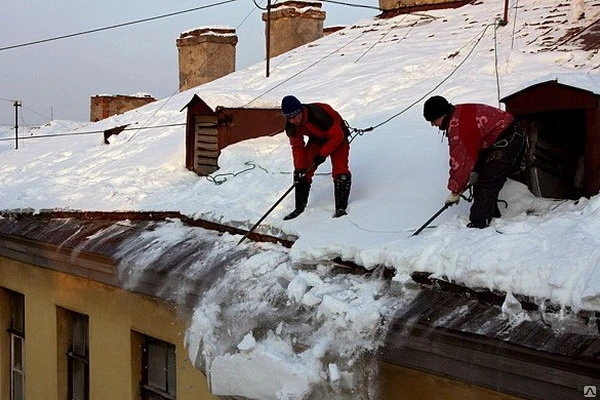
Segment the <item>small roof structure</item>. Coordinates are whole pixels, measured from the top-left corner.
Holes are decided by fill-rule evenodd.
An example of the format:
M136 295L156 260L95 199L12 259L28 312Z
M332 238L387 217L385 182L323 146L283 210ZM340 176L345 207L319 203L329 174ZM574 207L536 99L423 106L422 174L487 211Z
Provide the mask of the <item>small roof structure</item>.
M570 198L577 198L581 196L592 196L600 192L600 76L596 74L578 73L546 75L500 99L506 104L507 110L525 121L525 129L529 138L530 146L528 172L530 189L537 195L545 197Z
M285 124L285 119L282 114L279 107L266 108L232 107L217 106L213 107L195 93L192 98L182 109L187 109L186 128L186 168L202 175L208 175L218 169L218 158L222 149L229 145L245 140L265 136L273 135L283 131Z

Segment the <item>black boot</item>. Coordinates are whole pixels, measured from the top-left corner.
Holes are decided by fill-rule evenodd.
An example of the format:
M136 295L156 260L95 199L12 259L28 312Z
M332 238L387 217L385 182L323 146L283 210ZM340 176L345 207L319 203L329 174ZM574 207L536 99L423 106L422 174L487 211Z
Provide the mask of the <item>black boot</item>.
M308 200L309 193L311 185L304 179L302 179L296 183L295 188L295 210L290 213L284 217L284 220L289 220L297 217L305 210Z
M494 218L501 218L501 213L499 209L497 204L496 203L492 216Z
M483 220L472 220L466 225L468 228L472 228L483 229L488 227L490 223L490 218Z
M335 218L347 215L346 208L347 208L351 185L351 174L342 174L335 178L334 185L335 209L334 218Z

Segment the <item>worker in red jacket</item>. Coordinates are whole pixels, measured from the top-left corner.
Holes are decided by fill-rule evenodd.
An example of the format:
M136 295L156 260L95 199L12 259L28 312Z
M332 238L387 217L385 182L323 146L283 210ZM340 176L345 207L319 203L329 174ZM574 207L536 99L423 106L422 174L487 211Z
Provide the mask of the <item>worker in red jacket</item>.
M508 176L519 172L525 149L526 140L520 123L516 121L512 114L497 108L483 104L462 104L452 105L443 96L433 96L424 103L423 115L426 120L444 132L448 139L450 162L448 188L450 192L445 204L450 206L458 203L462 192L471 185L473 189L473 203L470 210L468 227L477 228L488 227L492 217L501 217L497 204L499 193L506 181Z
M333 217L339 217L347 214L347 207L351 184L351 174L349 168L349 131L340 114L327 104L321 103L302 104L295 96L288 95L283 98L281 104L281 110L287 120L285 130L291 146L294 168L295 198L295 210L283 218L287 220L295 218L304 211L307 204L313 176L317 167L330 157L332 166L332 176L334 184L335 211Z

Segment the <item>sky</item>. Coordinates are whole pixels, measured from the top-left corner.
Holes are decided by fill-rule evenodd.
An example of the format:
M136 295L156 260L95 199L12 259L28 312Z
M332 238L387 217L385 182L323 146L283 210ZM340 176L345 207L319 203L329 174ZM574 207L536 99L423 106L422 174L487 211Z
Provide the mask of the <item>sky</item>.
M90 121L90 97L98 94L123 95L146 93L158 99L168 97L178 90L178 65L175 41L181 33L199 27L214 26L235 28L238 36L236 69L243 69L264 59L265 55L263 11L258 9L252 0L210 0L144 1L140 0L89 2L70 0L47 2L26 0L4 4L0 17L0 49L6 47L72 34L201 7L207 8L146 22L69 38L0 51L0 125L15 126L14 100L21 100L19 126L39 125L53 119ZM325 26L350 24L360 18L375 16L379 11L370 8L345 6L333 3L321 3L326 15ZM352 4L377 7L377 0L352 0ZM265 7L267 0L256 0L256 4Z
M294 206L291 194L256 229L264 234L298 237L291 249L247 240L239 245L253 254L230 266L198 303L185 336L190 359L207 374L213 393L260 399L308 399L344 397L349 391L373 389L361 383L360 355L380 346L389 319L417 293L409 274L418 270L474 288L483 288L506 293L502 316L515 325L535 317L521 308L518 295L529 296L540 304L548 301L559 306L558 322L579 310L600 311L600 195L575 201L535 198L524 184L509 180L499 196L508 206L501 206L502 217L483 230L466 228L469 205L465 200L443 212L421 235L411 235L442 206L447 196L448 146L442 135L422 118L422 102L431 94L445 95L452 103L481 102L497 106L498 99L536 82L554 80L600 94L600 54L582 52L571 42L557 50L549 50L570 28L587 25L598 18L600 0L586 2L586 19L571 21L569 5L556 6L554 0L535 0L520 6L517 19L512 9L508 26L494 30L495 17L503 13L500 2L484 0L461 8L400 16L384 21L363 18L350 28L274 58L271 78L265 78L262 62L223 78L96 123L77 124L63 119L25 133L17 151L8 132L0 142L0 210L178 211L188 216L249 229L292 184L291 154L285 133L249 140L226 147L219 157L220 170L205 178L185 169L185 140L183 108L196 93L211 106L277 106L283 96L293 93L303 102L321 101L331 104L354 128L376 128L352 139L350 161L353 181L347 216L333 219L333 188L328 161L317 170L306 211L297 219L282 221ZM148 251L121 262L123 276L132 276L177 243L205 238L210 234L173 220L137 239ZM368 272L384 266L395 274L391 282L371 276L335 274L329 261L337 257L362 265ZM214 249L207 259L238 248L240 236L225 234L213 239ZM132 127L104 144L102 134L83 134L126 124ZM563 21L540 33L539 21L552 18ZM205 260L199 260L186 274L200 276Z

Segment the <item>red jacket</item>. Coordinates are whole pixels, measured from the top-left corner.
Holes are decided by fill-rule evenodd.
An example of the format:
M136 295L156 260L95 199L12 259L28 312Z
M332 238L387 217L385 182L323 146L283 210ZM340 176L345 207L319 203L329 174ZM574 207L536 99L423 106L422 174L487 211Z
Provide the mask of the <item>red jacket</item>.
M301 125L295 127L286 124L286 131L288 135L292 151L294 166L295 169L307 168L310 161L307 158L304 136L306 136L319 144L319 155L323 157L327 157L333 152L340 147L340 144L346 139L345 125L340 114L327 104L323 103L313 103L303 105L303 121Z
M460 193L465 190L481 149L489 148L495 141L499 134L512 124L514 117L509 113L494 107L482 104L458 104L455 108L448 125L447 133L450 157L450 166L448 188L452 193Z

